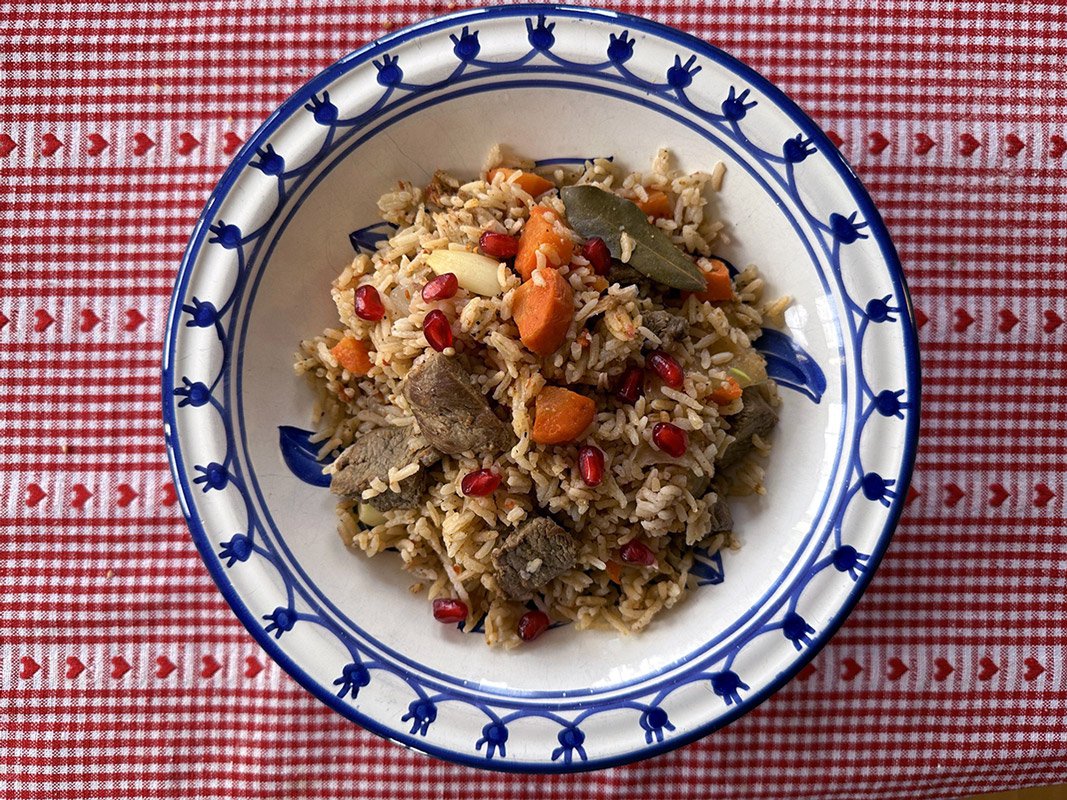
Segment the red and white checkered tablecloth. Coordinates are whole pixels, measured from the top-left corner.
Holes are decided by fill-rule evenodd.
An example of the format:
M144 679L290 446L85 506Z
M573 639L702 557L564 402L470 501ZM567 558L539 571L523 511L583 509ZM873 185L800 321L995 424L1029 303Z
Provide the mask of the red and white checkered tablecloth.
M474 771L410 753L357 728L315 700L267 659L222 601L190 541L166 464L160 422L159 358L170 287L187 236L215 180L245 138L286 96L327 64L386 30L467 5L461 2L306 3L286 10L251 0L176 3L6 4L0 14L0 474L0 571L0 795L6 798L607 798L953 798L972 792L1067 781L1067 717L1065 471L1067 292L1067 7L1059 3L896 2L795 4L640 0L610 4L693 32L745 60L781 86L839 142L885 215L907 271L920 325L925 385L921 448L904 519L872 586L839 634L798 678L754 712L698 743L640 764L568 777L531 777Z

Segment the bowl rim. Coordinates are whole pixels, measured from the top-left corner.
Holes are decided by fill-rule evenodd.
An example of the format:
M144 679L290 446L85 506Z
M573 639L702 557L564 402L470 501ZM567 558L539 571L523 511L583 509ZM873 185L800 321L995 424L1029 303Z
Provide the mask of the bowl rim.
M338 59L307 81L266 118L233 158L212 191L193 228L175 277L163 345L162 406L167 455L180 506L201 557L227 604L264 651L309 693L349 720L394 743L463 766L506 772L534 774L577 773L632 763L690 744L725 726L763 703L806 667L838 631L870 584L897 527L914 469L921 412L921 373L917 329L911 297L900 260L877 208L855 171L821 128L781 89L736 57L695 36L641 16L599 8L546 3L536 3L464 10L429 18L387 34ZM906 421L897 492L866 566L833 614L791 666L725 712L687 732L620 755L570 763L522 762L472 757L418 738L397 733L345 702L313 679L287 655L285 648L266 631L227 578L194 505L189 502L191 491L181 460L174 401L173 357L182 311L181 294L201 251L203 231L258 149L278 127L314 95L347 72L398 45L445 28L486 20L539 15L614 23L674 43L731 70L763 94L814 143L846 185L877 244L891 281L897 285L904 302L901 310L909 414Z

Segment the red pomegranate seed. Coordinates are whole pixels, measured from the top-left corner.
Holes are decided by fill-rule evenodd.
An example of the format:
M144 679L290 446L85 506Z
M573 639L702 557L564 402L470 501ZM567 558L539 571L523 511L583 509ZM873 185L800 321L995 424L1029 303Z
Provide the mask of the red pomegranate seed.
M462 478L461 485L462 493L466 496L482 497L492 494L499 486L501 482L501 476L491 469L481 469L469 473Z
M600 275L607 275L610 269L611 263L611 255L608 247L601 237L593 237L585 242L582 246L581 253L590 263L595 274Z
M458 290L458 280L455 274L451 273L445 273L436 277L430 281L423 287L422 294L424 301L431 302L448 299L454 296Z
M580 474L585 484L592 487L598 486L603 479L605 460L603 451L594 446L584 446L579 449L578 461Z
M354 295L356 316L368 321L377 321L383 318L385 311L379 292L374 286L364 285L357 288Z
M681 457L687 451L688 437L686 432L672 423L660 422L653 427L652 438L657 447L673 457Z
M500 259L506 259L514 257L518 250L518 242L517 238L502 233L486 231L481 234L479 241L479 247L488 256Z
M518 634L522 640L528 642L537 638L549 628L550 624L550 620L548 616L545 612L538 610L533 610L525 613L520 619L517 628Z
M453 624L465 621L468 615L468 606L462 601L457 599L447 598L438 598L433 601L433 616L437 621L448 624Z
M424 318L423 331L426 338L432 348L440 352L453 345L453 333L448 319L441 310L436 309L429 312Z
M626 369L619 381L616 388L615 394L616 398L623 402L632 404L636 402L643 390L644 370L640 367L632 365Z
M653 551L641 541L635 539L622 546L620 550L620 558L626 563L644 566L650 566L656 564L656 557Z
M661 350L655 350L647 357L647 363L661 378L671 388L678 389L682 387L684 380L684 370L672 356Z

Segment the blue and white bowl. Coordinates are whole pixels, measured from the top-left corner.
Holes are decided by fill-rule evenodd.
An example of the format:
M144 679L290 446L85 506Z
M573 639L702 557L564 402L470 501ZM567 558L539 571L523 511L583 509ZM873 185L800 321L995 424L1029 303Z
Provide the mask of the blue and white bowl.
M640 759L693 740L742 715L787 682L833 633L861 594L889 541L908 485L918 430L919 372L916 337L905 283L892 244L868 195L827 137L780 91L746 66L704 42L643 19L598 10L548 6L515 6L459 13L399 31L337 62L298 91L252 137L220 181L192 236L174 291L163 365L166 437L179 495L197 546L229 604L268 653L306 688L341 714L390 740L460 763L501 770L555 772L593 768ZM346 551L335 532L334 503L305 444L313 393L291 370L297 344L335 321L328 285L345 263L381 236L375 199L401 178L427 182L436 168L473 175L497 142L549 164L609 155L630 168L644 168L659 147L670 147L682 169L708 169L721 159L728 167L716 214L729 223L726 259L759 265L774 293L792 295L786 330L760 340L784 400L763 496L734 506L741 549L702 559L695 572L701 587L637 636L563 628L512 652L488 649L478 635L438 624L388 553L371 561Z

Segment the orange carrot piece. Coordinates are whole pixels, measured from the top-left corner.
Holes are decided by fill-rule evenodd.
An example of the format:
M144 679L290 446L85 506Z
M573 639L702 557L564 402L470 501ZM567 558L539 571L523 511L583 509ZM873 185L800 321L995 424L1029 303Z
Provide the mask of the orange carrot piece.
M593 421L597 406L592 399L563 388L549 386L541 390L535 401L535 420L532 433L533 440L540 444L564 444L577 440Z
M712 271L704 273L706 288L703 292L695 293L696 298L701 301L711 302L728 301L734 298L733 287L727 266L721 260L713 258L709 260L713 267Z
M635 200L635 203L646 215L658 218L672 217L674 213L674 209L667 195L663 192L659 190L647 190L648 199L644 201Z
M608 560L605 564L607 573L611 580L617 583L621 583L621 565L617 562L613 560Z
M732 377L728 376L723 383L713 389L709 394L709 398L718 405L727 405L742 396L742 389L739 383Z
M512 312L523 344L533 353L542 356L550 355L563 343L574 315L574 296L569 283L554 269L541 269L536 272L544 285L539 285L532 277L515 290L512 307Z
M569 263L573 253L573 242L568 238L560 235L555 229L555 223L545 216L550 214L555 218L555 212L545 206L536 206L531 209L530 215L520 235L517 254L515 260L515 267L524 280L528 280L537 265L536 253L542 248L548 258L547 262L549 266L556 267L548 253L554 253L558 258L560 265Z
M362 376L368 374L372 364L366 343L351 337L345 337L332 348L331 352L341 366L353 374Z
M553 182L537 174L523 171L514 181L517 185L530 195L535 197L556 187ZM504 180L509 179L511 175L520 171L515 169L500 167L488 171L487 180L492 182L497 174L501 174Z

